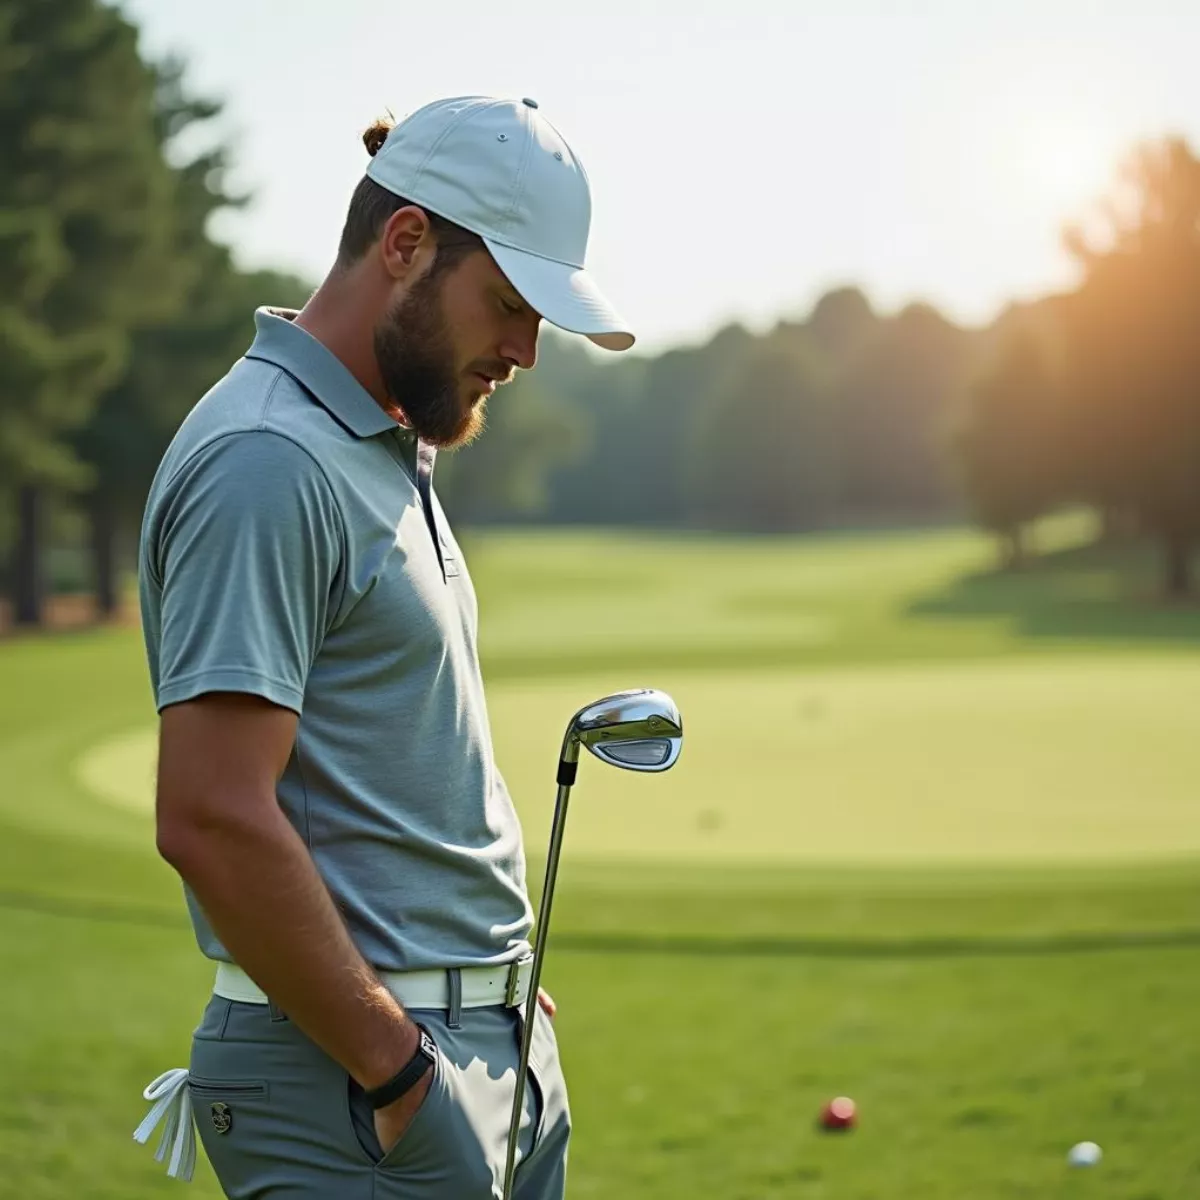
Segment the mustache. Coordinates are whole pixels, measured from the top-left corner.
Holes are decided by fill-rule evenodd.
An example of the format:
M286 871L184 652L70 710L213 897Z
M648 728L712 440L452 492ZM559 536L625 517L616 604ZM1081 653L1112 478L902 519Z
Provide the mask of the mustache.
M472 365L471 370L492 379L499 385L510 383L515 376L516 370L511 363L500 360L482 360Z

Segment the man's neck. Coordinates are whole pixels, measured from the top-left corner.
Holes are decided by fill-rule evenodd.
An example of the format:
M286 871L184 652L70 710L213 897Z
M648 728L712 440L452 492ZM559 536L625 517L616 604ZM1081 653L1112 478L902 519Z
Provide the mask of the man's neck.
M387 393L382 381L374 348L373 339L376 317L374 311L364 303L345 277L335 272L330 274L308 301L295 319L295 323L323 344L347 369L388 415L404 426L410 426L404 413Z

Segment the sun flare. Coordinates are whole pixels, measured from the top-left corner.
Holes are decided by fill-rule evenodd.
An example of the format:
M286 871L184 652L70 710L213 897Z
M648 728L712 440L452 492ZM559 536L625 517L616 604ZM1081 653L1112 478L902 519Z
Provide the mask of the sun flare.
M1100 125L1080 120L1044 120L1032 122L1020 141L1016 182L1022 198L1031 208L1055 221L1073 220L1083 217L1113 186L1122 151Z

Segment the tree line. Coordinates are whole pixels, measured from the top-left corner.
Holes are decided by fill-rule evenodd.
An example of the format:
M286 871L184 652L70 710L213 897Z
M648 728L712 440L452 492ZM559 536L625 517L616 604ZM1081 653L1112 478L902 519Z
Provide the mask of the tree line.
M1108 527L1143 532L1161 543L1165 592L1178 597L1192 592L1192 554L1200 529L1200 162L1182 139L1169 138L1139 146L1123 165L1096 229L1070 228L1065 238L1082 271L1079 287L1034 306L1009 332L998 356L971 391L959 422L956 447L966 492L978 521L1005 539L1010 562L1021 562L1023 529L1041 513L1067 503L1088 504L1102 514Z
M863 522L974 519L997 535L1008 564L1020 565L1028 523L1061 505L1091 504L1112 524L1146 531L1164 546L1164 581L1174 594L1189 590L1191 549L1200 529L1200 165L1182 140L1140 146L1117 181L1101 227L1065 235L1081 271L1077 288L1005 311L987 328L963 328L924 303L884 315L854 286L831 290L807 314L759 335L732 324L701 344L604 361L577 342L546 335L539 368L495 399L482 441L439 462L439 487L453 516L463 523L578 523L781 533ZM0 570L15 620L36 625L53 579L49 552L66 540L86 547L87 584L104 612L118 607L146 491L161 453L188 409L250 344L256 305L302 305L311 284L278 272L242 270L210 230L214 214L249 202L228 189L231 150L211 133L221 105L190 91L181 62L148 62L139 54L136 30L120 12L96 0L16 0L0 9Z
M733 324L698 346L603 365L586 351L551 341L538 371L496 416L505 436L464 450L453 485L479 464L496 480L500 464L519 464L520 488L450 496L471 521L593 522L789 533L848 523L973 519L997 537L1005 565L1018 568L1025 560L1026 530L1035 519L1066 506L1091 506L1108 528L1154 537L1162 547L1164 589L1174 597L1190 594L1193 551L1200 534L1200 162L1180 138L1138 145L1120 168L1096 219L1063 233L1080 271L1077 287L1009 307L986 328L963 329L924 303L880 315L857 287L832 290L805 317L756 336ZM557 413L560 429L549 433L545 413ZM522 451L526 419L534 433Z

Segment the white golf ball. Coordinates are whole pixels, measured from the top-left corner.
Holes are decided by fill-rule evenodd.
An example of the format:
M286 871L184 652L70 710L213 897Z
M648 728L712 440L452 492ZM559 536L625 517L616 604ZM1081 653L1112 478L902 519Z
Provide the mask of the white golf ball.
M1081 1142L1072 1147L1068 1154L1068 1161L1071 1166L1080 1167L1095 1166L1102 1158L1102 1149L1095 1142Z

